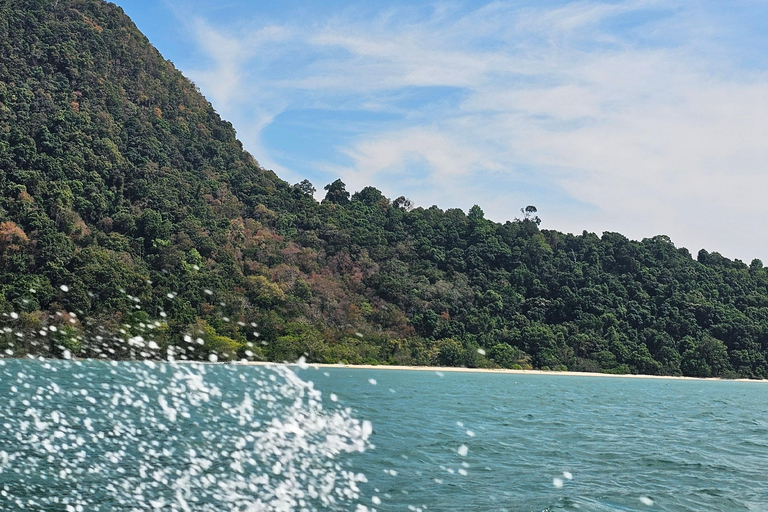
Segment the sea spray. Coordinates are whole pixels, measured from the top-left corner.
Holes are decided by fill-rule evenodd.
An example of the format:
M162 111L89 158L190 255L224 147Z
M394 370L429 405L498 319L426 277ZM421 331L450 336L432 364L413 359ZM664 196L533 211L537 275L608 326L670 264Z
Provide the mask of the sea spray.
M366 480L364 475L355 471L347 455L369 449L372 425L354 418L350 411L330 401L326 404L320 391L284 366L265 367L144 362L48 361L5 360L0 367L0 389L6 398L6 405L0 412L0 501L3 509L38 510L225 512L355 510L361 497L358 484Z

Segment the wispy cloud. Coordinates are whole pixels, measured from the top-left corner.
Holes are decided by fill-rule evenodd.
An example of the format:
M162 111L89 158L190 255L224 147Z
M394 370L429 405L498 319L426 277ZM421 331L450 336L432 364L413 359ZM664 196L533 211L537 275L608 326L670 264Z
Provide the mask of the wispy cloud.
M231 108L233 104L247 102L254 93L263 93L258 83L244 79L251 76L250 70L255 60L263 56L262 51L269 46L279 45L291 39L290 31L284 27L276 26L261 27L247 32L244 37L231 34L216 29L203 19L193 17L186 21L200 48L209 59L211 66L203 70L192 70L191 75L210 96L210 100L224 108Z
M714 6L703 4L636 0L621 2L580 1L543 9L499 1L472 8L458 2L431 6L394 5L371 15L349 7L312 21L251 22L232 27L199 20L192 26L201 49L210 59L210 66L191 74L224 115L247 134L245 142L265 165L278 165L260 135L280 113L294 109L392 111L400 116L394 121L366 128L327 150L327 157L311 164L320 170L341 176L353 189L372 184L393 195L408 194L420 204L467 207L478 202L490 217L505 221L520 207L535 201L549 227L566 230L617 230L638 238L664 233L695 251L702 246L745 258L768 254L760 219L768 215L768 205L761 193L768 185L768 76L762 67L741 62L735 27L720 22ZM431 87L460 91L438 103L422 101L402 106L399 93Z

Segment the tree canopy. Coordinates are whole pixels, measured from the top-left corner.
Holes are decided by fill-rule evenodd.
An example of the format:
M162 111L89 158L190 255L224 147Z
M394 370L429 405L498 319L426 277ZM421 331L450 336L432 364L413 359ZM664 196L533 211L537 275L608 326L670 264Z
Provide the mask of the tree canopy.
M768 272L757 258L748 265L702 249L695 258L662 235L634 242L615 232L570 234L542 229L535 206L522 207L523 218L502 224L487 220L478 205L466 213L458 209L418 208L404 196L391 200L371 186L351 194L340 179L325 186L325 200L318 204L309 180L290 187L243 150L231 125L220 118L194 85L158 53L117 6L98 0L3 0L0 4L0 308L5 328L0 340L6 355L38 354L117 358L150 357L295 359L303 354L318 362L433 364L702 376L768 377Z

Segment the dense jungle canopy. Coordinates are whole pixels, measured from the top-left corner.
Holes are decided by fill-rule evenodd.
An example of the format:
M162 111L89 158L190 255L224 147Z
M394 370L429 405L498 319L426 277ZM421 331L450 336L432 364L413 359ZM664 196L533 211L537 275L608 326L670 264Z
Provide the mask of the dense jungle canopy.
M757 258L748 265L702 249L695 257L662 235L634 242L615 232L568 234L542 229L531 214L502 224L485 219L481 209L413 208L407 198L388 199L372 186L350 194L340 179L327 185L325 201L315 201L311 182L290 185L262 167L242 147L231 124L221 119L195 86L158 53L118 6L99 0L0 0L0 310L5 331L0 336L4 354L122 358L144 356L193 358L294 360L303 354L312 362L428 364L699 376L768 377L768 274Z

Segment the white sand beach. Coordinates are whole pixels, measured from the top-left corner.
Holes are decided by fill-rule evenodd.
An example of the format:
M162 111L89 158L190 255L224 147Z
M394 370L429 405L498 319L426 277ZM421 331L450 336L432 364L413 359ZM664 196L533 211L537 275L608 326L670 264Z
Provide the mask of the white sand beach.
M704 380L738 382L768 382L768 380L748 379L731 379L649 375L635 374L612 374L588 372L528 370L498 369L455 367L417 366L383 365L370 365L366 364L354 365L350 364L294 363L252 362L234 364L273 366L277 365L298 366L312 368L335 368L389 370L420 371L427 371L444 373L451 372L491 373L504 374L541 375L587 377L629 378L648 379L686 380Z

